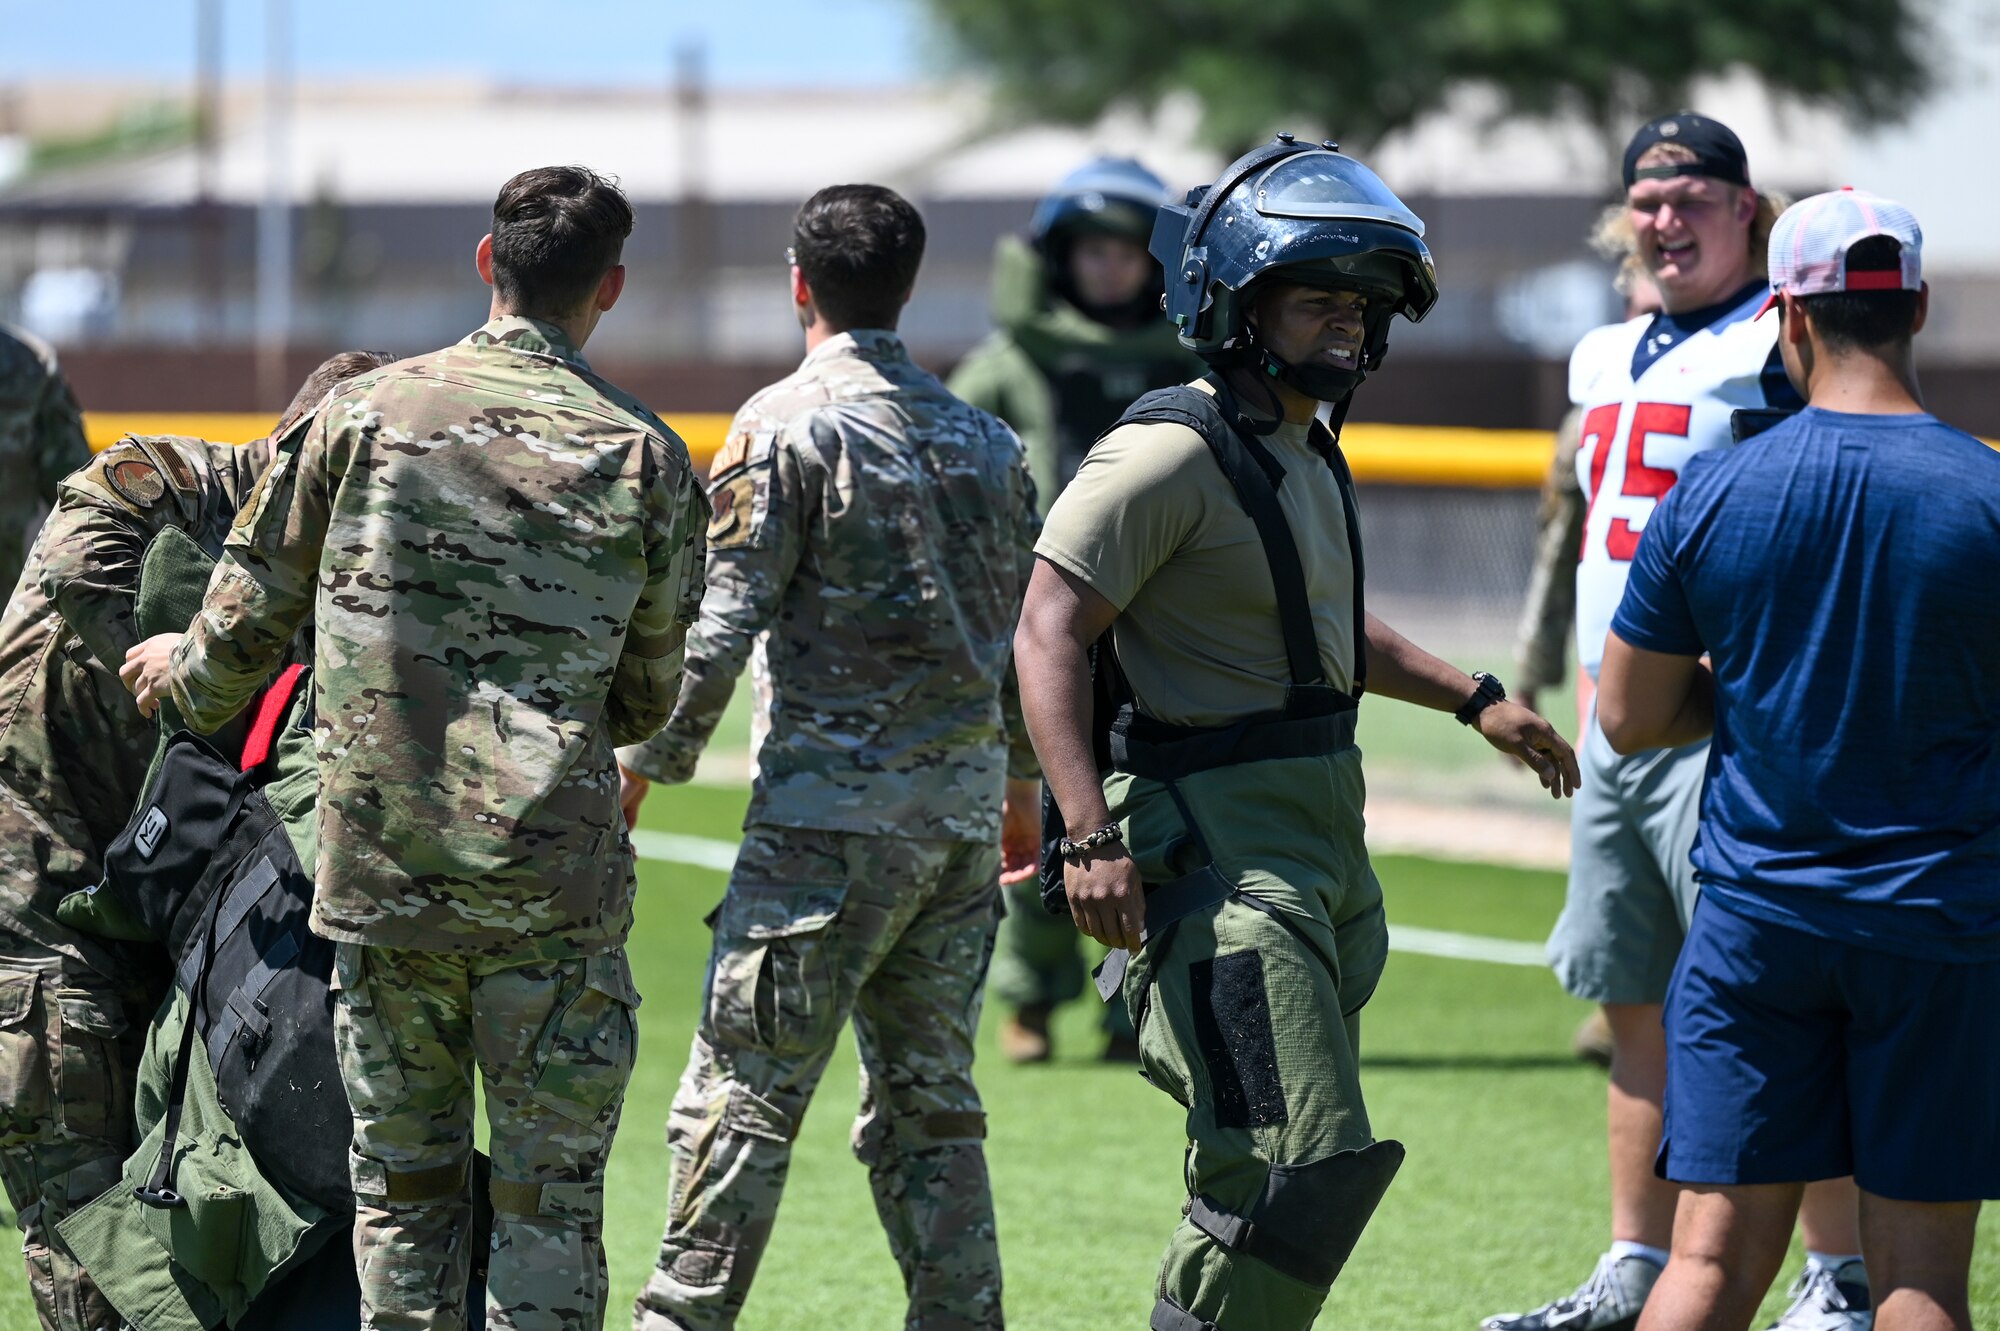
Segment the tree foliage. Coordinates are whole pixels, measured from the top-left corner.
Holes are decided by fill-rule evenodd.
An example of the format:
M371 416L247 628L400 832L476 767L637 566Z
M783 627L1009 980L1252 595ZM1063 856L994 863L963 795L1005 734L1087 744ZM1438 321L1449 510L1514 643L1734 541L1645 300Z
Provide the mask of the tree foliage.
M1191 93L1202 107L1204 135L1221 148L1262 141L1276 125L1372 143L1437 108L1456 85L1482 84L1497 90L1507 112L1532 115L1578 112L1607 127L1683 105L1692 79L1740 68L1755 72L1771 89L1866 120L1893 120L1912 107L1929 86L1933 0L924 0L951 49L995 78L1006 100L1036 119L1083 124L1119 105L1152 108L1170 93Z

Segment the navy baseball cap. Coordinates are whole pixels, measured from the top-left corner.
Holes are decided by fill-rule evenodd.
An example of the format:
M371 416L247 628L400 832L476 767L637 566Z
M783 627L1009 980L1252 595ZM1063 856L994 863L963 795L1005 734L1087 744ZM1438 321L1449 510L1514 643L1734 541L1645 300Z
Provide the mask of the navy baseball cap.
M1725 124L1686 110L1650 120L1637 131L1626 148L1623 159L1623 181L1628 189L1639 179L1662 179L1687 176L1706 176L1741 186L1749 186L1747 156L1739 138ZM1694 152L1695 160L1657 164L1641 169L1636 165L1647 150L1659 143L1676 143Z

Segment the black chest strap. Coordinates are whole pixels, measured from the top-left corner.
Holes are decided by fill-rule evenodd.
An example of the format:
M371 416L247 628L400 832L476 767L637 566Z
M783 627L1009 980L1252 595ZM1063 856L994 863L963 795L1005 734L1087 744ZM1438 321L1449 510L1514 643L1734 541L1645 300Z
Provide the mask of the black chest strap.
M1191 429L1204 440L1259 535L1273 583L1282 638L1295 702L1310 711L1323 711L1324 702L1315 707L1301 691L1328 686L1313 622L1312 603L1297 542L1280 503L1279 490L1287 477L1285 466L1258 440L1235 427L1236 403L1226 386L1217 381L1215 395L1185 384L1158 390L1136 400L1113 429L1132 423L1169 422ZM1332 434L1316 421L1308 438L1334 475L1342 503L1352 568L1354 637L1353 696L1359 698L1365 681L1365 627L1363 554L1352 476Z

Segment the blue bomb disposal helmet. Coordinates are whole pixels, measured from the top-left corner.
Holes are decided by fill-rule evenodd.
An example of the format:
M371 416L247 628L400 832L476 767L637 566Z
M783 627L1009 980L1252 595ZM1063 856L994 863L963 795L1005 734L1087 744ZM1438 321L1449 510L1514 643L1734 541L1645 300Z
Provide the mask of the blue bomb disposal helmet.
M1425 224L1367 167L1328 142L1312 146L1284 133L1228 166L1213 185L1190 190L1184 203L1163 207L1149 247L1166 272L1164 308L1183 345L1216 367L1253 366L1315 398L1334 402L1346 397L1385 356L1389 319L1398 312L1413 323L1423 319L1438 299L1434 262L1422 238ZM1359 291L1369 296L1360 368L1291 367L1260 343L1245 317L1254 288L1271 279L1327 289Z
M1163 181L1135 159L1103 157L1092 161L1071 172L1039 203L1029 223L1029 238L1036 249L1049 254L1052 240L1083 230L1093 230L1126 236L1144 246L1153 234L1158 210L1170 202L1173 196Z

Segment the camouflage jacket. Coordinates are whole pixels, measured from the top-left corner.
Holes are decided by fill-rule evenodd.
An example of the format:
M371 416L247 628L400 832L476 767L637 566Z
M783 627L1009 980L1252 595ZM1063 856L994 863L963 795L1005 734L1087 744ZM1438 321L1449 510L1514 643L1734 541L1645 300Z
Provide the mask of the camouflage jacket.
M58 482L91 459L77 403L59 372L52 350L24 332L0 326L0 474L7 481L0 489L0 594L13 589L21 576L29 531L39 511L55 506Z
M278 456L230 535L201 612L175 656L169 687L191 726L212 730L240 709L267 675L296 626L312 615L320 797L314 929L337 941L534 960L610 948L629 930L634 869L619 809L613 746L648 738L669 715L679 687L683 644L701 597L703 506L684 444L642 404L597 376L554 325L504 316L454 346L349 380L277 443Z
M156 533L176 526L217 554L236 511L273 454L268 440L238 447L165 437L126 439L62 482L57 506L32 547L26 574L0 622L0 927L104 971L113 961L103 944L57 924L55 906L64 894L99 881L103 848L122 830L137 799L158 734L153 722L142 717L116 672L137 638L134 610L141 559Z
M1535 556L1517 635L1515 678L1511 681L1518 694L1562 685L1572 647L1576 592L1576 573L1588 507L1577 476L1576 459L1580 435L1581 409L1572 409L1557 431L1555 455L1544 483Z
M792 376L759 392L739 411L712 471L708 592L688 649L687 675L671 720L655 741L625 756L630 767L657 780L685 780L712 734L758 635L768 629L769 730L760 747L748 822L926 838L981 840L996 836L1004 777L1037 775L1011 682L1011 641L1040 525L1022 447L1005 424L955 398L913 362L894 333L860 329L822 342Z

